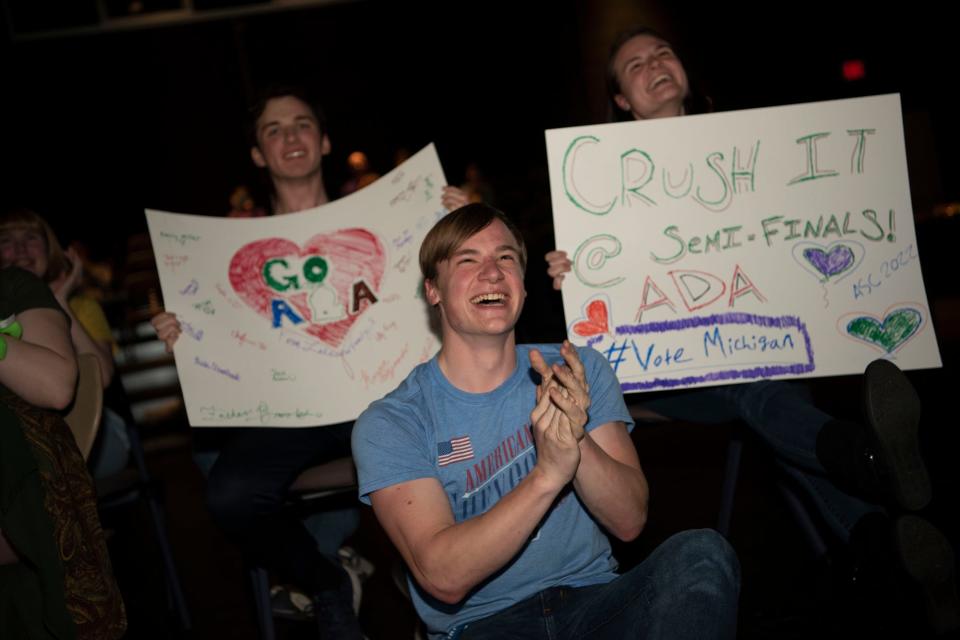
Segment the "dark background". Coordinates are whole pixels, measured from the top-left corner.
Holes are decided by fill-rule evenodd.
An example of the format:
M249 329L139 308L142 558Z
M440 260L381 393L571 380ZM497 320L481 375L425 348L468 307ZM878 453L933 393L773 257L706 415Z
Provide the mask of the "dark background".
M145 230L144 207L222 216L233 187L252 184L265 207L264 179L252 166L243 132L244 113L257 87L276 80L307 83L321 93L331 132L334 152L323 162L328 191L335 196L346 177L345 157L358 148L367 153L376 171L387 172L398 148L414 151L434 141L450 184L462 183L467 163L477 162L491 183L494 203L520 222L535 259L553 245L543 130L605 121L604 70L608 44L618 30L635 23L652 24L675 43L690 75L710 94L718 111L896 92L901 93L913 204L924 275L945 369L909 372L924 401L922 442L934 482L934 501L925 513L955 541L960 538L956 507L960 476L955 402L960 338L960 293L953 259L959 233L960 177L956 27L947 3L910 2L884 9L880 2L710 3L557 0L545 5L501 2L449 3L351 1L319 3L309 7L218 17L217 9L267 5L236 0L196 0L192 21L164 26L97 29L95 0L0 0L0 86L1 206L28 205L48 219L64 240L82 239L95 257L123 269L128 237ZM819 632L846 618L821 600L832 598L772 483L776 473L759 443L749 443L731 538L745 570L740 637L829 637ZM151 462L169 488L172 537L195 619L196 637L255 637L238 554L212 527L202 503L202 482L185 446L151 453ZM633 431L655 498L650 525L638 545L619 551L629 565L675 530L713 524L728 430L667 427ZM367 511L355 544L378 563L360 618L371 638L398 637L395 620L414 621L388 578L392 549ZM131 637L167 637L168 625L156 621L164 595L151 592L143 564L114 557L131 613ZM560 300L535 266L528 275L529 302L519 331L521 340L553 340L564 332ZM859 382L849 377L812 381L819 405L839 417L857 419ZM847 82L840 73L844 60L862 60L866 78ZM106 9L122 15L131 2L103 0ZM177 0L140 0L147 8L177 6Z
M328 113L334 149L324 166L332 195L345 179L345 157L351 150L364 149L379 172L389 170L398 147L414 150L435 141L450 183L460 183L466 163L476 161L494 184L499 206L516 215L541 216L549 226L543 129L602 121L605 116L602 70L610 38L621 27L639 22L655 25L676 43L688 68L712 96L719 111L891 92L902 93L916 214L925 216L936 203L960 200L956 149L960 136L955 116L957 45L948 11L920 1L885 11L876 3L811 2L796 6L777 3L653 3L557 1L536 10L513 3L332 2L308 8L201 20L178 25L76 34L52 27L71 21L82 25L88 1L5 0L7 35L2 45L4 183L0 199L36 208L65 236L75 235L104 248L143 225L143 207L218 215L225 213L230 190L239 183L263 184L250 162L242 127L246 106L257 87L276 79L306 82L318 90ZM849 58L865 62L866 78L851 83L842 79L841 64ZM218 15L206 7L228 4L225 0L195 2L199 18ZM128 2L105 2L124 11Z

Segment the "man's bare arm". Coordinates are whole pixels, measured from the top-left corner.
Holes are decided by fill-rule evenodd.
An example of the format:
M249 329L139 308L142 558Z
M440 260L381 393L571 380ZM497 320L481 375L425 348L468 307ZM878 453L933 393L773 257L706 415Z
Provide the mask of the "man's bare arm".
M581 462L573 484L577 493L589 511L611 534L624 541L632 540L640 534L646 522L649 499L649 489L634 446L624 423L617 421L602 425L589 432L581 443Z
M600 425L580 438L581 459L574 481L574 488L589 511L611 534L622 540L628 541L637 537L645 526L649 496L648 486L639 463L636 451L623 422L617 421ZM566 365L555 364L548 368L541 358L530 360L544 379L544 384L560 388L564 392L553 399L566 414L573 415L577 408L588 409L592 402L584 366L572 344L566 340L560 349Z
M548 395L542 395L531 415L532 428L538 452L537 464L528 476L484 514L456 524L447 496L435 478L413 480L372 492L371 499L377 518L401 553L418 583L437 599L451 604L461 601L471 589L505 565L519 552L550 508L560 491L569 484L579 463L580 451L578 443L561 425L561 413Z

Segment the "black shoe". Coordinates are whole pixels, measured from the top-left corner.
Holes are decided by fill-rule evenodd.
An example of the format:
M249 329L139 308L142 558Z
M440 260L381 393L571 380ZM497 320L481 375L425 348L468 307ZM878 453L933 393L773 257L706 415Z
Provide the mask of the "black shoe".
M363 635L353 608L353 598L351 581L346 572L340 569L343 574L339 586L335 588L319 591L313 598L313 609L321 639L326 640L363 640Z
M919 589L925 608L928 624L932 631L938 635L960 630L960 598L957 591L955 559L954 552L947 538L927 520L911 515L905 515L897 519L894 526L894 534L900 563L906 573Z
M920 452L918 430L921 408L919 397L905 375L891 361L880 359L869 363L864 375L863 405L867 424L864 456L887 496L902 509L914 511L924 508L931 501L931 481Z
M855 617L861 625L872 624L871 633L887 630L889 637L907 637L901 632L908 632L909 637L917 637L924 627L937 635L960 630L960 600L957 593L955 559L953 549L945 536L927 520L913 515L905 515L893 520L879 512L865 515L851 531L849 546L853 563L849 574L849 586L844 590L855 607Z

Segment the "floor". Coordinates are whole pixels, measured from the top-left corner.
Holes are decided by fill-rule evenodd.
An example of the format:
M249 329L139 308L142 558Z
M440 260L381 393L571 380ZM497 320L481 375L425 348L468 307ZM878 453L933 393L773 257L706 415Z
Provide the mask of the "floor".
M162 487L169 518L170 537L193 619L192 631L181 634L166 614L162 572L143 508L131 508L104 515L115 568L130 616L129 638L228 638L239 640L258 638L249 591L240 554L213 526L202 502L203 478L191 461L189 428L181 421L148 438L148 464ZM831 556L830 562L815 558L776 488L777 470L761 444L747 434L730 535L743 567L739 638L906 637L926 637L911 618L890 614L888 603L864 602L837 588L831 576L842 573L843 556ZM637 542L614 547L623 567L632 566L669 535L686 528L711 527L716 523L728 438L740 428L671 423L639 426L633 434L652 492L649 524ZM910 373L924 400L923 446L934 478L935 500L923 513L955 542L960 540L956 511L960 473L953 460L958 443L955 414L947 412L957 385L950 369ZM398 557L369 509L364 506L360 528L349 543L377 566L374 575L365 583L360 621L369 640L412 638L417 624L413 609L395 586L390 573ZM856 417L857 380L844 378L814 382L817 403L841 417ZM316 638L309 625L277 621L279 638ZM890 595L893 602L910 603L898 594Z

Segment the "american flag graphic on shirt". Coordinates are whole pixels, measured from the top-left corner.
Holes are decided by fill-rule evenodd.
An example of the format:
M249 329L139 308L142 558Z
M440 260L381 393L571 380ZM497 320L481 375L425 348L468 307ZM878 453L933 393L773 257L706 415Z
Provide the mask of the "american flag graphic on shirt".
M469 436L454 437L451 440L438 443L438 462L439 466L444 466L458 462L472 459L474 454L471 442Z

